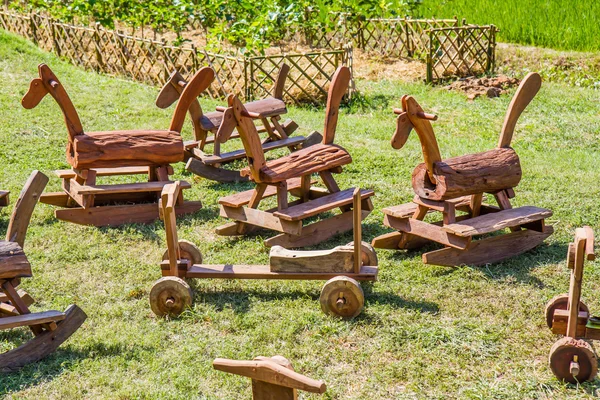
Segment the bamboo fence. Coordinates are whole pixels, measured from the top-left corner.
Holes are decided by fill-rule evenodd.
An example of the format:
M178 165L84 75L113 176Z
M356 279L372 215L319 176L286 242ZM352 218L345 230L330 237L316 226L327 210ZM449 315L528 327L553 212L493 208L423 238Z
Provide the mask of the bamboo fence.
M289 64L290 70L284 92L287 99L295 103L305 103L322 104L327 95L327 88L337 67L344 64L352 69L352 46L344 46L340 49L294 54L284 54L254 57L232 56L207 52L194 46L182 47L169 45L164 42L130 36L118 31L108 30L98 25L91 27L63 23L35 13L23 15L0 10L0 27L31 40L43 49L50 51L78 66L108 74L126 76L135 80L155 85L163 85L172 71L176 69L185 76L190 76L202 66L210 66L216 71L216 79L206 93L211 97L224 99L230 92L239 95L245 102L269 95L282 63ZM347 97L351 95L354 89L353 83Z

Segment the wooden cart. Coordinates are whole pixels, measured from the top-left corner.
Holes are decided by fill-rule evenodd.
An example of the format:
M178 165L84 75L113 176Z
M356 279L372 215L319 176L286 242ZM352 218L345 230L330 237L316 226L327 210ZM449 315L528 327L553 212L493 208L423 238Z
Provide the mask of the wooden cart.
M29 327L34 335L32 339L18 347L0 355L0 373L12 372L30 363L38 361L52 353L80 327L87 317L85 313L75 305L71 305L65 312L54 311L36 312L30 312L29 307L34 301L29 294L22 290L16 290L21 279L32 276L31 266L23 250L24 241L31 216L40 195L48 182L48 178L40 172L34 170L19 197L12 215L5 240L0 242L0 330L6 330L21 327Z
M259 116L245 109L244 105L233 94L228 99L229 107L224 113L224 119L235 119L244 147L249 166L241 171L242 175L249 176L256 185L254 189L220 198L220 215L235 221L217 228L216 232L221 235L240 235L260 227L282 233L265 241L266 246L280 245L286 248L303 247L317 244L335 235L352 229L352 215L353 188L341 191L332 174L342 172L342 166L352 163L351 155L342 147L334 144L339 106L342 98L347 90L350 79L350 70L346 67L340 67L334 75L329 89L323 138L323 142L274 160L266 161L258 133L253 122ZM363 218L367 216L373 208L370 198L375 192L364 189L361 193L362 200ZM340 207L341 214L307 225L302 225L305 219L319 215ZM262 210L258 208L262 200L275 195L277 199L277 208ZM313 174L318 174L326 188L311 187ZM288 194L299 199L288 203Z
M413 202L383 209L385 225L398 231L373 238L372 245L376 248L399 249L415 249L432 242L437 242L446 248L423 254L423 263L450 266L463 264L478 265L497 262L532 249L553 233L553 227L544 225L544 220L552 215L551 211L543 208L528 206L513 208L510 201L515 195L513 188L519 183L522 176L519 158L510 145L516 123L521 113L537 93L541 85L541 77L536 73L531 73L525 77L510 104L497 148L490 151L446 159L442 159L430 121L435 121L437 116L425 113L413 97L405 95L402 99L402 108L394 111L398 115L396 131L392 139L392 147L402 149L413 127L420 139L425 162L416 167L412 176L412 184L415 194ZM438 212L443 216L441 221L431 223L422 221L428 214ZM482 203L485 192L495 198L497 206ZM472 240L476 237L504 230L509 229L509 233Z
M550 368L557 378L566 382L573 383L589 381L593 380L597 374L597 358L592 347L586 340L600 340L600 318L591 316L588 308L581 298L581 289L585 260L595 260L594 245L594 233L589 226L576 229L574 242L569 244L567 256L567 267L571 270L569 294L562 294L551 299L548 303L545 310L546 322L554 334L565 335L553 345L550 351L549 360Z
M177 316L192 304L193 295L184 278L251 279L327 280L321 292L320 301L322 310L327 314L345 318L353 318L361 312L364 304L364 294L357 280L376 281L378 271L376 254L370 245L361 241L361 193L359 189L354 190L354 241L348 245L322 251L291 251L278 246L271 248L269 265L214 265L204 264L200 250L190 242L178 239L174 209L180 186L177 182L164 187L161 200L161 211L165 226L168 250L164 253L161 269L163 277L155 283L150 292L150 304L154 313L159 316Z
M41 64L39 68L39 77L32 81L29 90L22 100L23 107L30 109L36 107L46 94L50 94L57 102L63 112L68 133L67 160L72 168L68 170L59 170L55 172L62 180L62 192L45 193L39 201L65 208L56 211L56 217L62 220L87 225L103 226L130 223L148 223L158 218L156 203L162 189L173 173L170 163L181 161L184 156L183 143L180 133L189 105L210 83L199 72L185 91L175 111L169 130L152 130L84 132L78 115L65 89L48 66ZM97 177L141 175L148 175L148 182L112 184L98 184ZM178 213L194 213L203 205L198 201L184 201L182 196L179 200ZM188 189L190 185L183 182L182 187Z
M246 154L243 149L226 152L221 152L221 145L233 138L239 138L239 133L235 132L235 120L223 118L224 107L218 107L215 112L204 113L198 100L194 99L190 105L189 112L193 127L195 140L184 143L187 162L185 166L187 170L205 178L221 182L227 182L248 181L247 177L241 176L239 170L227 169L221 165L245 158ZM267 132L267 137L262 142L262 147L264 152L280 148L287 147L292 151L318 143L322 138L318 132L314 132L307 138L300 136L289 137L299 127L291 118L280 124L281 116L287 112L286 104L283 100L285 82L289 71L289 65L283 64L275 83L272 96L245 104L247 110L256 114L262 125L256 128L259 133ZM169 78L157 97L156 104L159 108L166 108L176 102L187 85L187 82L178 71L174 71ZM204 69L211 82L215 77L215 72L211 69ZM205 146L209 144L213 145L212 154L206 152ZM207 135L212 132L212 136Z
M218 358L213 361L213 367L217 370L251 378L252 382L252 391L254 400L298 400L297 390L301 390L314 393L323 394L326 390L326 384L295 372L291 362L282 356L275 356L273 357L257 357L251 361L234 360Z

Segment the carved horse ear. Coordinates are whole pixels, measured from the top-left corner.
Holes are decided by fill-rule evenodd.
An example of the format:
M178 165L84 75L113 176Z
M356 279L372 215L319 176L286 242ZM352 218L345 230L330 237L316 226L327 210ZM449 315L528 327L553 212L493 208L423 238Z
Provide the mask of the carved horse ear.
M408 117L405 106L405 102L406 94L402 98L403 109L394 109L394 113L398 115L397 119L397 123L396 130L391 140L391 146L395 149L401 149L405 144L413 127L413 125Z
M213 69L209 67L204 67L196 73L185 87L180 97L172 118L170 128L169 130L177 132L181 132L184 123L185 117L193 101L196 100L199 95L208 88L213 81L215 76L215 73Z
M171 74L161 90L158 95L155 102L156 106L163 109L167 108L177 101L179 98L181 93L187 84L183 76L175 69Z
M36 78L31 81L30 86L28 92L24 96L21 101L22 106L27 109L32 109L36 107L45 96L48 92L41 78Z

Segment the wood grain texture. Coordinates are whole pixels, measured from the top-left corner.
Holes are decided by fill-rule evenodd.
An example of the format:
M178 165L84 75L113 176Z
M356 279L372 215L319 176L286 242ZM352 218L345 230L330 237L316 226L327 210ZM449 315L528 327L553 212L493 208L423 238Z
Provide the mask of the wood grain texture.
M350 68L341 65L334 74L329 88L325 113L325 121L323 135L323 144L333 144L335 139L340 104L343 97L347 92L351 76Z
M470 241L470 237L465 238L446 231L439 226L425 222L412 218L404 218L402 219L391 217L387 215L384 218L384 225L402 232L417 236L440 243L446 246L463 250L467 248Z
M67 154L67 160L73 168L81 169L102 168L161 165L183 161L184 155L183 142L179 133L174 131L148 131L141 130L137 131L125 131L91 132L77 136L73 142L73 154Z
M46 186L48 181L48 177L35 169L30 175L19 196L16 203L7 229L6 240L17 243L23 248L27 231L34 209Z
M338 246L332 249L327 250L297 251L286 249L280 246L275 246L271 248L269 255L269 263L271 271L276 272L353 272L354 249L353 246Z
M446 159L435 163L432 170L437 184L433 185L429 179L427 166L423 163L417 166L412 175L412 183L415 193L424 199L437 200L444 200L474 194L486 192L493 192L518 186L522 175L519 158L514 150L510 148L498 148L489 151Z
M44 324L48 323L61 321L65 319L65 314L58 311L51 310L51 311L40 312L0 318L0 330L4 330L19 327Z
M25 277L31 277L32 273L31 266L23 250L19 244L15 242L5 241L0 241L0 279L9 279Z
M547 209L531 206L526 206L522 207L503 210L499 212L488 214L443 226L443 230L462 237L467 237L494 232L506 228L514 227L544 219L552 216L552 211Z
M218 167L214 165L209 165L191 156L186 163L186 170L206 179L222 182L242 182L249 181L248 177L242 177L239 170L235 170Z
M269 161L263 167L258 170L258 181L263 182L278 182L289 179L322 171L326 171L333 168L349 164L353 161L348 152L340 146L334 145L317 144L297 151L287 156ZM247 176L251 173L249 168L245 168L241 170L241 176Z
M202 264L190 266L186 274L186 278L201 278L230 279L270 279L293 280L327 280L337 276L347 276L360 281L373 281L377 279L378 267L374 266L365 266L361 267L361 271L358 275L353 273L305 272L277 272L271 271L269 265L241 265L223 264L215 265Z
M235 193L231 195L223 197L219 199L219 204L220 204L232 207L241 207L248 204L255 192L255 189L251 189L246 191ZM292 178L287 181L287 185L288 191L293 191L302 187L302 178ZM276 186L268 185L265 190L261 197L262 199L270 197L276 195L277 191ZM312 183L316 182L308 180Z

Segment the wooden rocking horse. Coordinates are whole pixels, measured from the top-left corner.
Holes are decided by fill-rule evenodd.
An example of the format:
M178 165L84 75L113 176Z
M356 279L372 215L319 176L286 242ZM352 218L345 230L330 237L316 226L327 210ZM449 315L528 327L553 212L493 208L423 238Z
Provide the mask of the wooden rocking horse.
M9 225L6 240L0 242L0 330L6 330L21 327L29 327L34 335L32 339L18 347L0 355L0 372L5 373L14 371L30 363L38 361L52 353L80 327L87 317L85 313L75 305L69 306L65 312L53 311L31 313L28 307L35 301L25 291L16 289L21 279L32 276L31 266L23 250L23 246L30 219L36 204L48 181L47 176L35 170L30 176L16 203Z
M413 97L405 95L402 99L402 110L393 110L398 114L397 129L391 141L393 149L403 148L410 132L414 128L420 140L425 162L417 166L412 175L412 185L416 195L411 203L383 209L385 225L398 231L377 237L372 242L373 247L392 249L415 249L433 241L442 244L446 248L423 254L423 263L451 266L463 264L478 265L497 262L532 249L553 233L553 227L544 225L544 219L553 215L550 210L529 206L512 208L510 201L514 196L513 188L519 183L522 174L518 156L510 145L516 123L522 112L537 93L541 85L541 77L536 73L530 73L523 79L507 111L497 149L443 160L430 122L437 120L437 116L425 113ZM428 213L437 211L443 213L443 221L429 223L422 221ZM499 206L494 206L482 203L483 193L493 194ZM509 228L511 233L487 237L474 241L473 237L499 231ZM457 215L457 211L463 211L466 215Z
M169 183L169 175L174 174L170 163L182 161L184 156L183 143L180 134L189 105L210 83L201 69L183 93L168 130L147 130L84 132L78 115L65 89L48 66L40 64L38 77L31 82L29 90L21 101L24 108L35 108L48 92L57 101L63 113L68 133L68 141L66 154L67 162L73 167L69 170L59 170L55 173L61 178L63 191L44 194L39 201L66 208L54 212L58 219L86 225L103 226L131 223L148 223L158 218L156 203L164 184ZM144 174L148 176L148 182L105 185L96 184L96 177L131 175ZM195 212L202 207L200 201L189 202L180 197L178 212L182 214ZM189 183L185 182L183 188L190 188Z
M246 157L244 149L221 153L221 145L230 139L239 137L239 133L235 133L235 119L223 119L224 107L218 107L215 112L204 113L197 99L194 99L190 105L189 112L193 127L195 140L184 143L186 157L187 161L186 166L187 170L205 178L221 182L228 182L247 181L248 177L244 177L236 170L223 168L220 166ZM268 136L262 143L262 147L265 152L279 148L286 147L294 150L314 144L319 142L322 138L318 132L314 132L307 138L301 136L289 137L299 127L291 118L280 124L281 115L287 113L286 105L283 99L285 82L290 68L284 63L279 72L273 91L274 96L244 104L247 110L258 115L262 125L257 128L259 133L266 132ZM188 83L178 71L174 71L158 95L156 105L160 108L166 108L178 100ZM207 80L213 81L215 77L214 70L207 68L203 70ZM205 153L206 144L213 144L212 154ZM209 131L214 136L208 136Z
M253 120L262 118L259 114L248 111L237 97L230 95L228 99L229 105L223 116L224 121L230 120L235 122L242 141L249 166L241 170L242 176L249 176L256 185L255 189L234 194L220 199L221 216L237 221L217 228L217 233L221 235L240 235L255 227L260 227L277 231L282 233L265 241L265 245L270 246L279 245L286 248L310 246L321 242L335 235L352 229L352 212L353 192L352 188L341 191L332 174L341 172L341 167L352 162L350 154L340 146L333 144L336 131L339 106L350 80L350 70L346 67L340 67L334 75L329 89L323 138L322 143L311 146L274 160L266 161L260 139ZM303 227L303 220L340 207L342 214ZM370 190L361 190L363 219L373 210L370 198L375 193ZM277 196L277 207L266 211L258 209L259 203L264 199L271 196ZM327 189L311 187L311 175L318 173ZM300 199L288 203L288 193Z
M213 367L217 370L251 378L252 382L252 391L254 400L298 400L297 390L301 390L314 393L323 394L326 390L326 384L295 372L291 362L282 356L275 356L273 357L257 357L251 361L234 360L218 358L213 361Z

